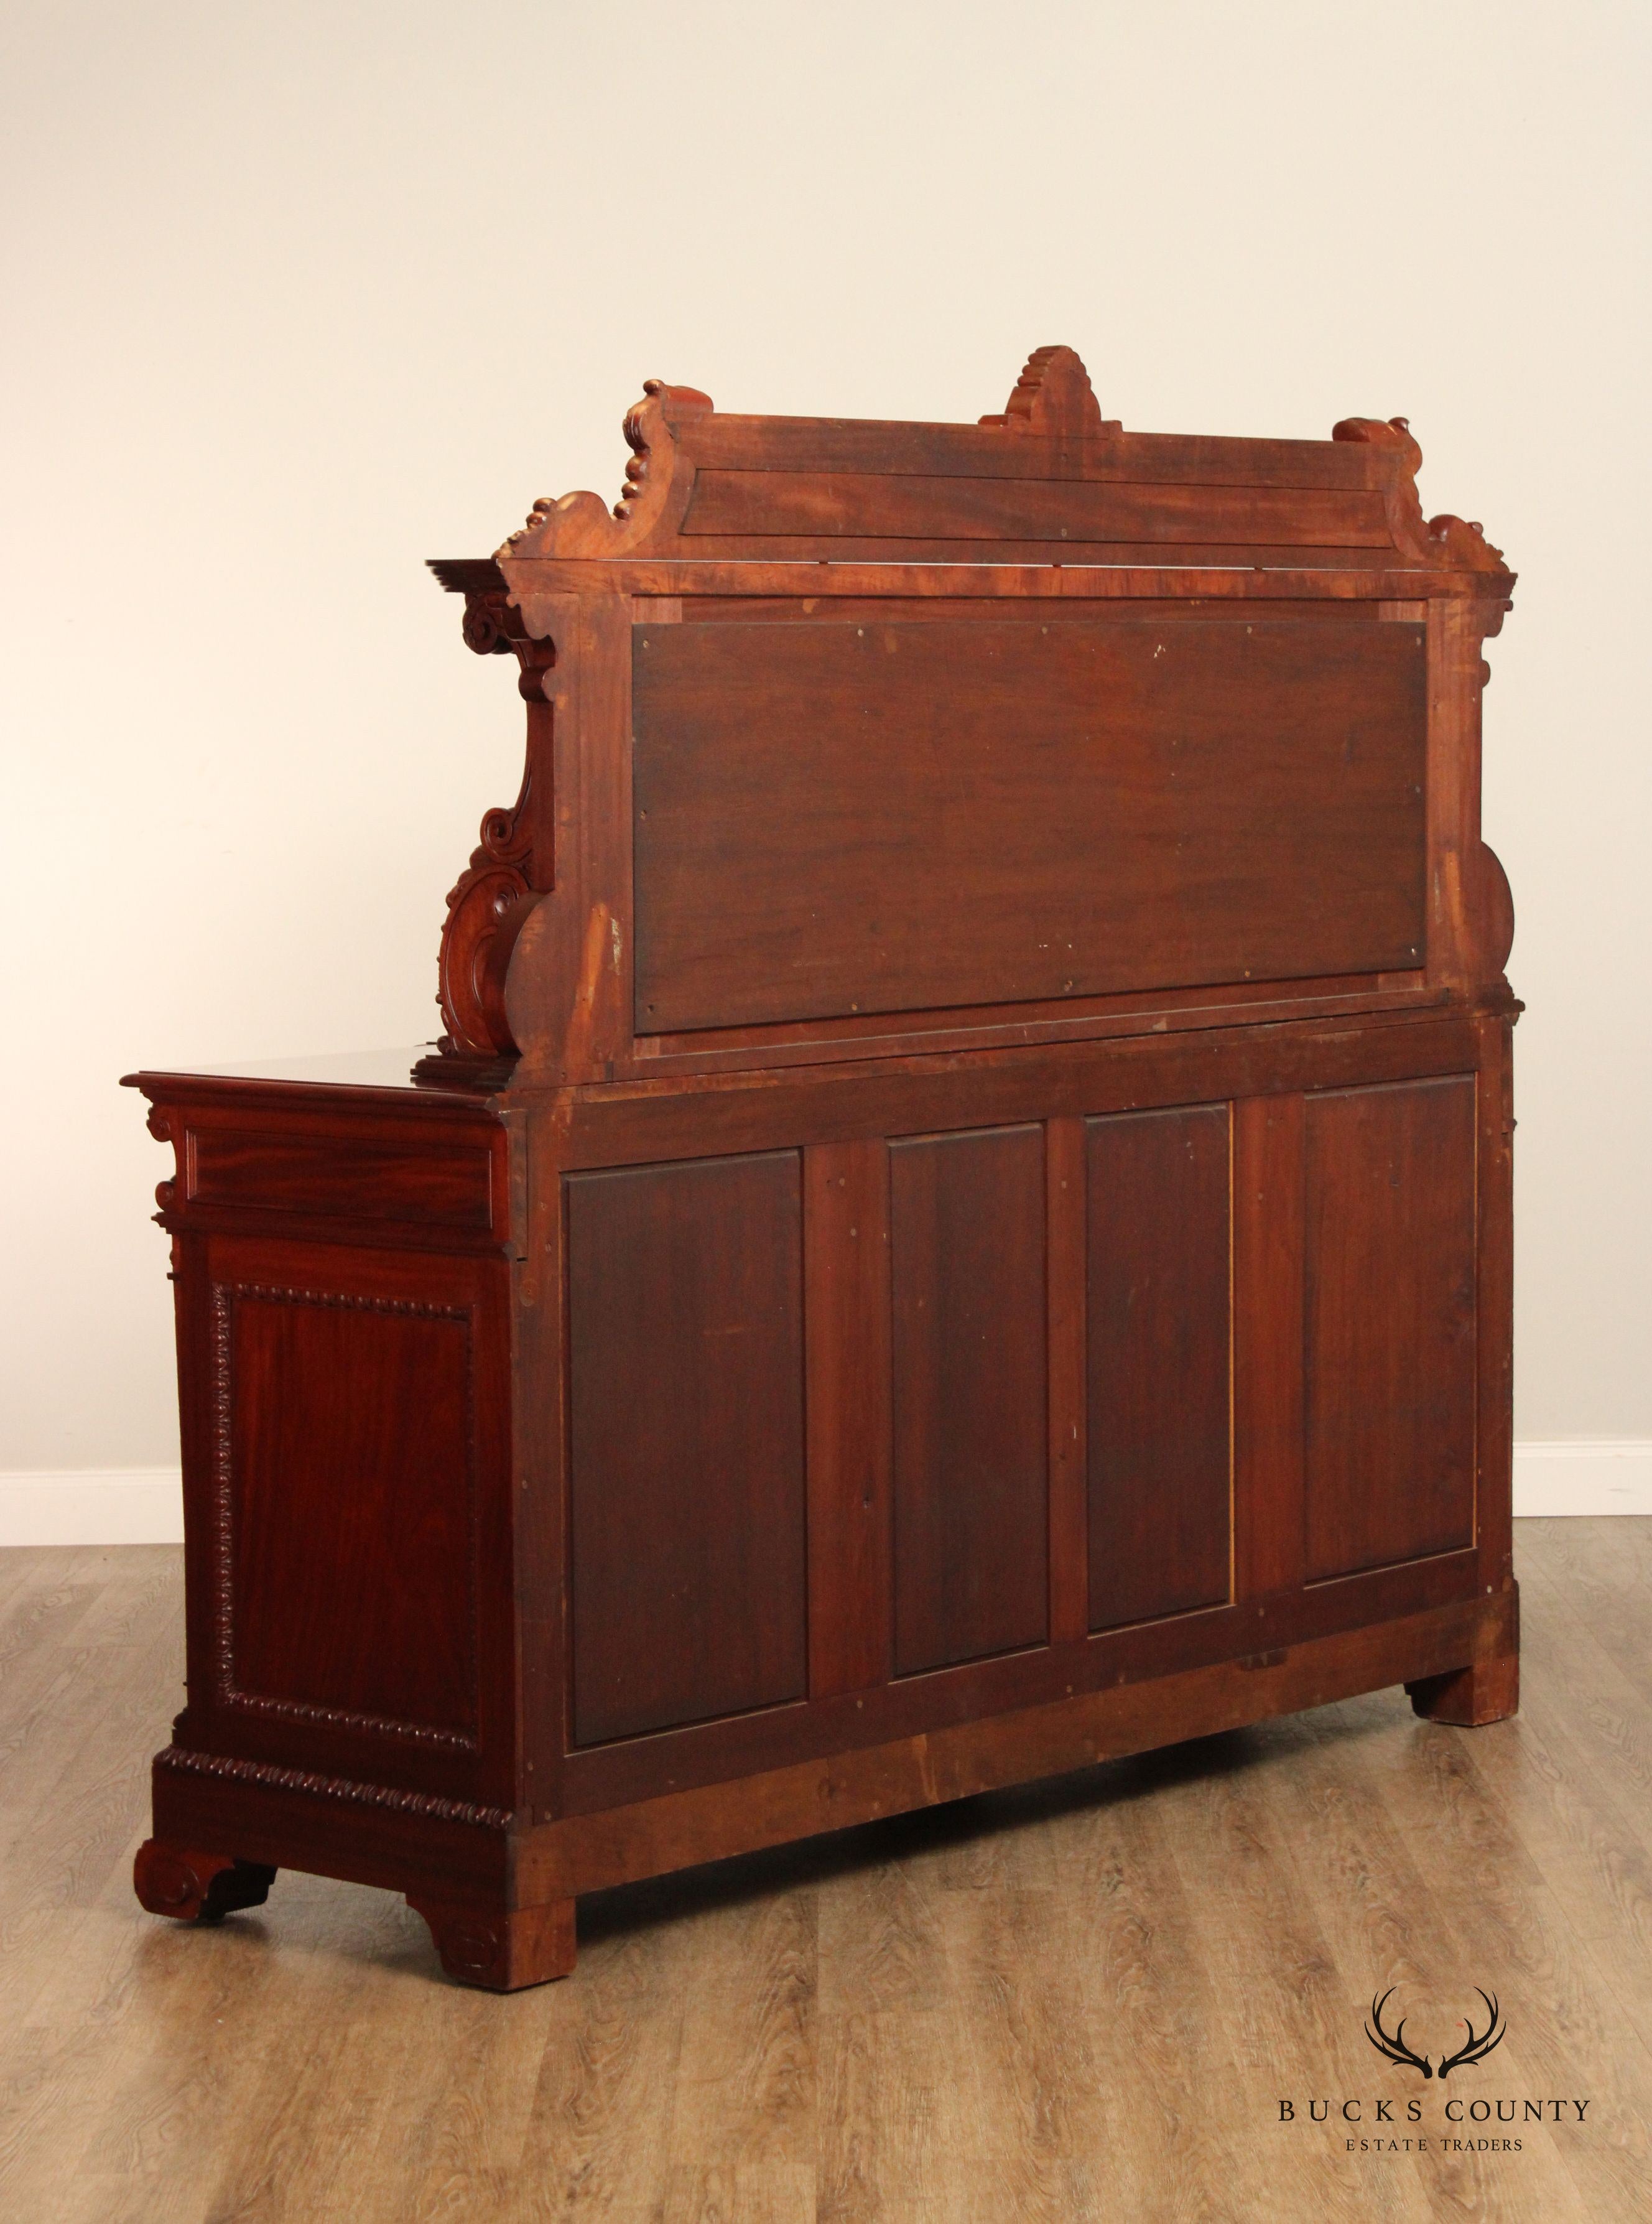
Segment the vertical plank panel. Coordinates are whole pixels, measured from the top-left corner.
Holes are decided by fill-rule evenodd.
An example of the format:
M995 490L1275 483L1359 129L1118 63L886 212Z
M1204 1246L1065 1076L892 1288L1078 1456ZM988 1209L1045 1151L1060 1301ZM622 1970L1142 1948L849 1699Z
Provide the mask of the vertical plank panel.
M1088 1456L1091 1627L1102 1628L1218 1603L1229 1595L1231 1433L1229 1108L1223 1104L1096 1118L1088 1122L1089 1241Z
M1472 1538L1476 1408L1475 1077L1472 1075L1327 1093L1307 1100L1307 1575L1313 1580L1463 1546Z
M1240 1600L1301 1586L1304 1562L1303 1277L1304 1273L1304 1103L1300 1094L1241 1099L1234 1105L1234 1444L1235 1594Z
M567 1177L574 1722L583 1744L800 1697L806 1684L800 1162L796 1151L574 1174Z
M1077 1117L1061 1116L1046 1123L1047 1236L1049 1282L1050 1560L1050 1632L1052 1643L1081 1640L1088 1630L1088 1503L1087 1474L1087 1192L1084 1121Z
M1044 1641L1049 1626L1046 1203L1043 1128L1030 1125L897 1141L890 1150L894 1387L895 1669L900 1675Z
M1477 608L1457 597L1431 600L1427 622L1427 837L1428 858L1427 967L1430 981L1468 986L1473 979L1472 926L1467 914L1468 880L1478 849L1480 769L1480 664L1485 622Z
M564 1362L567 1292L564 1170L569 1117L566 1103L541 1096L523 1112L509 1114L512 1147L526 1194L524 1254L514 1264L515 1333L510 1339L515 1391L511 1402L515 1520L514 1561L524 1795L541 1822L557 1811L564 1750L571 1740L571 1651L566 1579L569 1489L567 1378Z
M859 1690L887 1681L892 1667L891 1526L891 1387L888 1152L882 1140L813 1146L804 1152L810 1688L811 1696Z
M1475 1522L1481 1551L1483 1583L1486 1589L1501 1589L1511 1576L1512 1341L1512 1153L1513 1128L1510 1021L1491 1018L1479 1023L1483 1062L1478 1078L1479 1136L1476 1172L1479 1367Z

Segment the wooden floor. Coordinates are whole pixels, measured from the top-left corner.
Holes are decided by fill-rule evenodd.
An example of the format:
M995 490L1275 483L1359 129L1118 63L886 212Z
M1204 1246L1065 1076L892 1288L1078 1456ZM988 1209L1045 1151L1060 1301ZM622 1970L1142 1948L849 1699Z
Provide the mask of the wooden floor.
M198 1934L142 1914L129 1894L131 1854L144 1833L148 1762L181 1696L180 1564L171 1547L0 1552L0 2215L9 2224L305 2224L526 2220L1036 2220L1511 2219L1613 2224L1652 2215L1652 1521L1523 1522L1526 1684L1518 1721L1474 1732L1420 1724L1398 1692L582 1902L580 1967L571 1981L503 1999L458 1989L440 1976L424 1925L394 1896L293 1874L280 1877L267 1908ZM1437 2052L1482 1985L1502 2000L1508 2037L1492 2057L1441 2084L1381 2061L1361 2034L1371 1993L1396 1984L1414 2043ZM1441 2124L1450 2097L1543 2102L1543 2122ZM1308 2121L1308 2101L1395 2101L1390 2127ZM1409 2099L1424 2108L1428 2152L1348 2152L1349 2136L1404 2137ZM1441 2151L1440 2132L1519 2139L1519 2151Z

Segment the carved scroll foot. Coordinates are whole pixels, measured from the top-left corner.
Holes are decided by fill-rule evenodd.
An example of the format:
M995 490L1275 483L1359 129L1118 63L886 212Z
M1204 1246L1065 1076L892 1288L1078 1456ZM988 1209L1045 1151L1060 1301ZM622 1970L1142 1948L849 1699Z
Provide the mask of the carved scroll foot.
M458 1981L496 1991L517 1990L571 1974L576 1961L575 1905L571 1899L514 1911L442 1903L408 1894L408 1903L429 1924L445 1971Z
M1519 1659L1516 1652L1476 1663L1459 1671L1410 1682L1405 1687L1418 1715L1441 1723L1462 1726L1483 1726L1510 1717L1517 1711L1519 1693Z
M148 1912L204 1924L216 1924L230 1912L263 1905L277 1872L274 1867L223 1855L205 1854L150 1838L140 1848L134 1863L134 1888L139 1902Z

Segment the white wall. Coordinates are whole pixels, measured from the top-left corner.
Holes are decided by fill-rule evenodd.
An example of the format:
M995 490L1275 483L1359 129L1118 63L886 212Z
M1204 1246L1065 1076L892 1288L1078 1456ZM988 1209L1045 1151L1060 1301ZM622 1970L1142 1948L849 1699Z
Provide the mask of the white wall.
M167 1160L115 1081L123 1070L411 1041L434 1032L434 957L443 899L485 807L514 794L521 736L509 671L471 659L421 559L489 551L538 495L621 483L620 417L647 374L699 385L733 409L969 419L999 406L1032 345L1065 340L1088 359L1104 409L1133 428L1323 436L1340 415L1408 414L1425 450L1424 505L1481 518L1523 576L1488 698L1486 819L1519 909L1519 1431L1523 1437L1652 1438L1649 1319L1647 742L1639 548L1647 534L1646 7L1291 1L681 6L318 0L12 0L0 31L8 215L4 628L6 1049L0 1471L166 1468L176 1456L164 1242L145 1216Z

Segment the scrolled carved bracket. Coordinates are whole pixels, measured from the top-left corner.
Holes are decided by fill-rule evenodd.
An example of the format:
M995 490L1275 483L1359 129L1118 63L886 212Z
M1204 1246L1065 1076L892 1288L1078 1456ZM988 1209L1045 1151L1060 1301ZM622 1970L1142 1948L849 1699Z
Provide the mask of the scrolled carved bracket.
M482 821L481 839L460 879L450 892L438 961L438 1000L446 1028L440 1047L444 1054L487 1058L514 1055L517 1048L503 1006L504 979L516 938L539 894L527 877L533 843L526 818L533 776L531 766L514 807L489 811Z
M463 640L478 655L505 654L517 649L523 637L520 619L503 590L467 592L462 624Z
M171 1115L160 1106L152 1104L147 1114L146 1125L150 1134L157 1140L173 1145L174 1150L176 1171L173 1177L162 1180L157 1186L154 1193L156 1206L163 1212L172 1210L178 1202L179 1183L183 1172L180 1143Z
M645 382L644 396L623 419L624 437L634 452L627 467L625 490L611 510L596 494L585 490L536 501L525 524L496 551L495 560L612 556L637 550L671 509L675 487L677 452L672 426L682 419L709 413L715 405L702 391L653 379Z
M1501 572L1506 569L1502 551L1486 541L1481 524L1444 513L1425 521L1415 480L1422 463L1422 452L1403 416L1386 420L1348 418L1333 426L1332 439L1375 446L1393 454L1397 466L1389 485L1388 517L1397 547L1423 562L1460 571Z
M482 819L478 845L449 895L438 957L438 1001L445 1029L438 1047L440 1057L483 1061L514 1058L518 1051L502 1001L505 976L520 929L545 890L535 873L532 803L535 776L534 725L529 718L530 750L520 791L512 807L490 809ZM467 594L463 631L466 642L478 655L514 654L520 662L519 692L530 705L546 711L545 682L557 660L552 641L528 637L520 611L504 591ZM549 749L540 753L543 778L550 777Z

